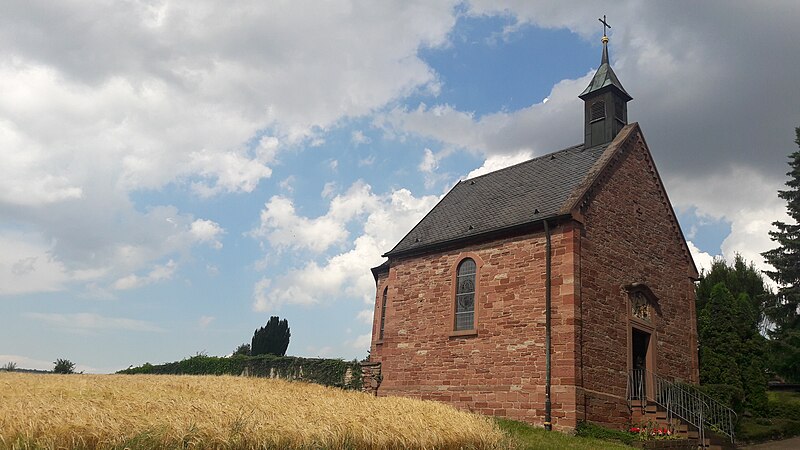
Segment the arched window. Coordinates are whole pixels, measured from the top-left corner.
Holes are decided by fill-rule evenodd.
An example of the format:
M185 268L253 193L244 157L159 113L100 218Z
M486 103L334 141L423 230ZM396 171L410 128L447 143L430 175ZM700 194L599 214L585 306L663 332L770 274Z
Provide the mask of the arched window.
M381 315L380 322L379 336L379 340L383 340L384 336L385 319L388 291L388 287L384 289L382 297Z
M457 270L457 282L455 312L455 331L464 330L470 330L474 329L474 313L476 264L473 259L467 258L460 263Z

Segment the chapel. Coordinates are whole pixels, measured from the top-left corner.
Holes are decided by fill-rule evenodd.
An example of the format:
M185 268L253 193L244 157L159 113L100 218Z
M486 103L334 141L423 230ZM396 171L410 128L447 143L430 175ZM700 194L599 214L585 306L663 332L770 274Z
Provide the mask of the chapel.
M590 83L578 97L584 102L584 135L581 143L494 172L458 182L403 239L383 255L388 260L371 270L377 283L369 367L380 372L373 386L378 396L397 395L442 401L472 411L515 419L559 430L573 429L582 420L619 428L631 423L635 396L653 388L653 379L698 383L698 366L694 282L699 275L639 124L629 123L627 105L632 99L609 64L608 39L604 33L601 63Z

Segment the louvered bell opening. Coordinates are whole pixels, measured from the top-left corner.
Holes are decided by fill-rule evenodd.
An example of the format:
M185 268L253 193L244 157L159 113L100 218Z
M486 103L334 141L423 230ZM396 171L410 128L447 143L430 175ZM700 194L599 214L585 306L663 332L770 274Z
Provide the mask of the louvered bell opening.
M595 122L593 121L601 120L605 118L605 101L597 101L591 105L590 110L590 122Z

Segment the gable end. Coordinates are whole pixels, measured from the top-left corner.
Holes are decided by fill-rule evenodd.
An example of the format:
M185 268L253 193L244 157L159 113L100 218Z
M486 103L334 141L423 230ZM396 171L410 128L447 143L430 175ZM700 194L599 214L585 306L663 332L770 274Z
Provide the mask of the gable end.
M626 126L608 147L603 155L589 172L586 179L575 191L562 212L568 212L578 220L582 222L588 208L599 189L609 180L620 163L637 148L643 148L644 160L650 174L656 182L661 203L667 213L672 231L677 243L681 246L684 256L689 264L689 277L695 281L700 277L685 238L652 157L651 153L638 123L634 123Z

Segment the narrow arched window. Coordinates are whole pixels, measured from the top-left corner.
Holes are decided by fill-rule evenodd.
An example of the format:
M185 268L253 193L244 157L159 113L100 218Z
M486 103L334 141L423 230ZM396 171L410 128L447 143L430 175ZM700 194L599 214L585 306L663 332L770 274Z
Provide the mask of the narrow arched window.
M455 313L455 331L474 329L474 314L476 263L473 259L467 258L460 263L457 270L457 283Z
M383 340L384 336L385 318L388 293L388 287L384 289L382 297L381 315L380 322L379 336L379 340Z

